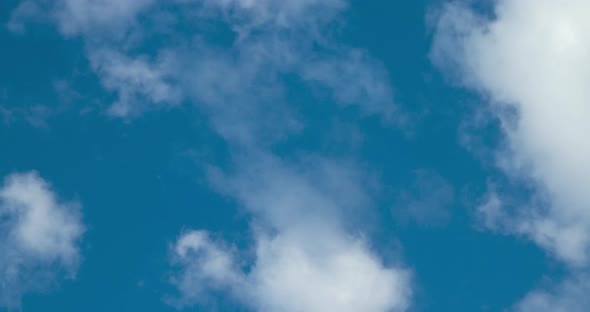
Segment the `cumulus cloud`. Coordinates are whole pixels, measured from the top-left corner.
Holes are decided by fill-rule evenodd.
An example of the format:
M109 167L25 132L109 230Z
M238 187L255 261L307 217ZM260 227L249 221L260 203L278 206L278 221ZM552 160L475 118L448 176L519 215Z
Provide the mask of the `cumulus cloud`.
M566 281L548 290L539 290L531 292L511 310L515 312L579 312L586 311L590 301L588 294L590 291L590 277L586 274L580 274L579 276Z
M357 171L345 166L334 166L334 162L326 162L318 167L300 171L275 159L267 159L253 166L245 166L243 170L225 178L214 177L219 187L226 187L225 194L232 195L244 207L258 217L254 231L254 256L249 262L247 257L239 257L243 253L224 243L211 239L208 233L201 231L186 232L179 238L174 248L175 262L181 265L173 281L180 293L175 303L180 306L202 302L210 292L223 292L256 310L265 311L405 311L409 306L412 294L410 272L398 263L387 264L374 253L365 239L358 234L349 234L342 211L367 208L368 200L358 176L350 182L342 177L353 178Z
M439 19L432 56L435 62L465 85L481 92L490 103L491 109L500 120L508 145L498 153L497 162L511 180L528 183L533 182L536 190L530 202L520 205L515 209L507 209L502 196L491 191L487 201L479 209L485 224L490 228L527 237L569 265L576 276L551 291L533 291L517 307L517 311L584 311L586 299L582 294L588 291L587 274L578 273L590 264L590 196L587 190L590 180L590 146L585 137L590 130L590 94L588 86L590 74L587 58L590 48L590 3L582 0L555 1L547 0L503 1L495 2L494 16L484 16L460 3L446 5Z
M76 205L59 201L47 182L33 172L28 173L14 174L7 177L0 191L0 246L2 250L0 259L0 304L9 307L19 306L22 295L28 292L45 290L49 285L54 284L62 274L72 278L76 272L80 258L80 253L78 244L84 231Z
M496 4L496 18L489 20L459 5L449 5L441 17L433 56L440 62L450 61L458 64L464 83L484 92L489 98L503 124L503 129L510 144L499 158L499 163L510 176L527 176L539 184L539 190L547 193L549 198L548 208L530 207L530 211L520 216L521 223L515 231L524 232L541 245L565 260L575 263L586 263L590 241L590 197L585 189L590 181L590 146L585 141L584 136L590 129L587 111L590 100L587 84L590 79L590 69L587 65L586 57L590 48L590 24L586 17L590 10L590 4L585 1L571 0L561 4L554 1L501 1ZM505 114L508 109L516 112L516 121L513 114ZM455 48L457 58L453 57L451 47Z
M207 232L188 232L181 237L176 246L176 255L184 266L182 273L175 281L181 294L180 303L185 304L202 300L203 292L212 290L227 291L238 300L257 310L264 311L324 311L328 310L349 311L403 311L408 307L410 292L408 286L409 272L384 266L381 261L369 251L362 240L322 235L311 244L309 240L301 238L302 234L296 230L281 233L273 237L257 236L255 261L251 270L247 272L237 265L238 261L233 254L207 239ZM207 285L208 289L203 289L203 285Z
M172 299L170 303L181 307L202 302L205 295L209 292L215 290L219 291L229 287L237 289L241 289L245 286L244 276L236 262L236 257L232 250L220 243L212 241L207 232L203 231L191 231L182 234L174 246L173 255L175 264L180 268L179 273L172 279L172 283L176 286L182 297L176 299Z

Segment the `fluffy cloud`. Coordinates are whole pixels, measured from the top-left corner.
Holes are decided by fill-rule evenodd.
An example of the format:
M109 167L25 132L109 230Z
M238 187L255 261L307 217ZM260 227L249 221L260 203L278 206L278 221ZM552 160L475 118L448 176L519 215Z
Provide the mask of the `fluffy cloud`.
M251 262L240 258L240 252L224 243L213 240L206 232L196 231L184 233L175 244L174 257L180 271L173 280L180 293L175 303L181 306L202 302L210 292L227 292L237 300L259 311L405 311L409 306L412 293L411 289L410 272L399 265L387 265L371 251L366 241L359 235L347 234L346 223L342 218L342 210L364 209L368 202L356 170L316 159L321 165L301 171L272 159L266 159L258 165L243 167L244 171L220 180L216 177L219 187L226 187L225 191L258 217L254 233L254 258ZM344 182L346 177L356 182Z
M57 277L62 273L72 277L76 272L80 257L78 243L84 231L76 205L59 201L46 182L35 173L35 172L20 174L14 174L7 177L0 191L0 246L2 250L0 258L0 305L11 307L18 306L24 293L32 291L41 291L56 281Z
M515 312L577 312L586 311L590 301L588 294L590 291L590 277L586 274L580 274L580 275L564 282L556 287L543 291L539 290L531 292L511 310Z
M590 196L586 188L590 183L590 146L585 137L590 130L590 92L588 86L590 74L587 58L590 51L590 3L582 0L555 1L549 0L503 1L496 2L493 17L482 17L469 8L457 3L446 6L440 18L434 43L433 58L443 68L450 71L466 85L482 92L491 104L491 109L500 120L508 145L497 155L498 164L512 180L535 183L536 193L530 203L521 205L518 209L506 209L502 198L503 194L490 192L489 200L479 209L485 224L494 229L526 236L568 264L579 269L588 266L590 251ZM577 273L583 280L571 279L552 292L533 292L527 296L517 309L521 311L585 311L581 294L587 291L587 275Z
M496 6L496 19L487 20L464 8L454 5L448 7L440 21L434 56L444 63L451 55L450 46L455 47L459 58L452 58L454 62L459 64L464 82L488 94L497 114L502 120L509 145L498 161L506 172L514 176L525 175L536 181L549 198L548 207L531 207L529 211L518 216L521 221L516 231L525 233L541 245L571 263L586 263L590 241L590 197L586 189L590 179L590 145L585 142L584 134L590 131L590 118L587 113L590 97L587 86L590 76L590 70L586 58L590 49L590 24L586 17L590 10L590 4L585 1L570 0L564 3L526 0L522 1L500 1ZM511 110L515 111L518 117L514 121L514 114L504 113Z
M354 239L343 239L338 236L321 235L317 241L302 240L300 232L281 232L281 233L271 238L265 236L257 237L255 262L251 270L246 273L237 265L238 261L232 253L209 240L205 232L188 232L181 237L176 246L177 257L184 266L182 273L175 281L181 294L180 303L185 304L201 300L205 292L213 290L228 291L238 300L250 305L254 309L264 311L325 311L329 310L348 311L403 311L408 307L410 292L408 286L409 274L402 270L385 267L366 247L363 241ZM208 285L209 289L203 289L204 285Z

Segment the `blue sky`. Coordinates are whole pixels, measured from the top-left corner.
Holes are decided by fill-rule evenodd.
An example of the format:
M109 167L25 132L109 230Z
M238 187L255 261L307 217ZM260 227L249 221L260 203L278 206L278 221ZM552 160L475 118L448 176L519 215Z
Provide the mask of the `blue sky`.
M582 0L503 1L209 0L55 0L7 0L0 3L0 237L0 311L467 311L585 311L590 283L590 200L585 189L590 181L590 146L587 141L590 69L585 58L590 48L590 5Z

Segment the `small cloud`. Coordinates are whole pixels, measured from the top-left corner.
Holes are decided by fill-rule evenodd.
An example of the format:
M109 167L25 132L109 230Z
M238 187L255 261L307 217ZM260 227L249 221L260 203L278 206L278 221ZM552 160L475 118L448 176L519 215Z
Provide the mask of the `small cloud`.
M98 74L104 87L117 93L118 100L110 106L108 113L116 117L126 117L136 115L150 108L148 104L155 107L170 107L178 105L182 99L182 94L179 88L173 84L165 71L166 67L166 58L152 61L145 57L140 56L132 58L111 49L93 51L90 55L91 65Z
M74 277L76 273L80 259L79 242L84 231L84 227L81 222L77 204L60 202L55 193L51 190L50 185L35 172L11 174L5 179L4 184L0 189L0 247L2 251L0 257L0 306L11 308L19 306L22 297L25 293L44 291L56 282L60 276Z
M552 287L545 289L540 289L529 292L522 300L513 307L510 311L515 312L557 312L555 311L580 312L587 311L590 304L590 296L587 294L590 293L590 276L584 272L578 272L566 280Z
M479 220L480 225L484 227L493 231L501 231L506 221L507 217L503 201L498 194L494 191L489 191L484 197L481 203L476 210L477 216Z
M43 16L43 9L39 6L37 2L29 0L25 0L20 3L12 12L9 20L6 25L7 29L12 32L21 34L25 32L26 28L25 26L28 21L44 17Z

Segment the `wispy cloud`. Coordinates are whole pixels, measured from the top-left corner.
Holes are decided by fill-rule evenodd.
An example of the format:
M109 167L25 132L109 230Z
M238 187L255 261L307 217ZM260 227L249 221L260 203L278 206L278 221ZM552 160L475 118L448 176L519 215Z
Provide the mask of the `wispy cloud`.
M23 0L19 5L12 13L8 24L8 28L14 31L23 32L26 28L26 24L33 20L50 21L55 23L61 33L67 36L72 36L83 34L109 33L109 35L115 35L122 39L127 33L125 32L121 33L120 30L125 30L133 25L137 22L137 15L155 2L152 0L130 0L126 1L108 0L59 0L55 1L45 0Z
M93 51L90 56L91 65L99 76L103 86L110 91L115 91L118 95L118 100L111 104L108 112L113 116L125 118L134 116L150 108L171 107L178 106L182 98L182 92L171 80L165 71L167 61L164 57L157 60L151 60L146 56L138 56L132 59L122 53L109 49Z
M247 86L260 86L270 82L268 89L276 90L283 86L281 75L294 74L315 86L322 86L332 93L337 102L347 105L357 105L368 114L382 114L385 120L399 120L387 73L381 64L361 49L341 45L331 38L331 24L348 5L344 0L319 1L315 0L295 1L231 1L177 0L168 4L198 23L209 21L223 22L230 29L235 37L230 49L213 44L195 34L180 38L176 33L165 30L169 24L190 23L150 0L114 1L61 0L52 2L40 0L26 0L13 12L11 25L20 29L26 27L26 21L38 19L53 21L65 36L81 36L87 46L87 55L106 89L116 92L119 98L109 110L114 116L127 117L149 109L174 106L186 95L199 104L204 97L216 91L217 104L234 105L220 100L228 90L241 96L254 92ZM153 54L162 56L156 59L135 52L145 41L160 36L166 38ZM216 89L200 87L200 92L195 92L194 80L209 85L213 84ZM177 64L162 64L164 56L171 57ZM218 79L229 72L228 79ZM271 101L285 101L274 97ZM169 81L177 81L174 87Z
M0 191L0 246L2 250L0 258L0 305L8 307L18 307L22 297L25 293L37 291L45 291L47 287L56 283L61 275L71 277L75 275L80 259L79 242L84 231L84 227L81 222L77 204L61 202L47 183L33 171L29 173L14 174L7 177Z
M212 187L233 199L253 217L251 246L237 250L203 230L184 232L173 247L173 261L178 271L172 280L180 294L169 302L182 307L202 303L208 293L221 291L250 308L275 311L405 311L410 305L412 290L409 270L396 261L382 259L363 235L361 225L352 220L372 205L365 177L352 161L342 161L314 155L288 160L277 158L269 147L302 129L305 125L289 101L287 77L308 88L319 90L339 106L355 105L362 113L381 116L384 121L398 121L387 70L365 50L340 44L333 36L337 20L349 3L342 0L220 0L178 0L167 3L176 10L162 10L157 1L89 1L61 0L51 4L35 0L36 5L48 6L49 17L65 36L80 36L86 44L86 53L103 86L118 97L108 111L114 116L128 118L147 110L173 107L185 101L196 105L208 115L213 130L227 141L235 170L209 169L209 177ZM196 26L190 22L213 22L227 32L228 42L221 44L214 42L204 32L180 36L166 27L177 24ZM152 49L142 50L141 45L156 37L158 44ZM242 256L254 249L254 259ZM89 12L101 12L103 16L95 17Z

